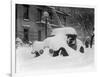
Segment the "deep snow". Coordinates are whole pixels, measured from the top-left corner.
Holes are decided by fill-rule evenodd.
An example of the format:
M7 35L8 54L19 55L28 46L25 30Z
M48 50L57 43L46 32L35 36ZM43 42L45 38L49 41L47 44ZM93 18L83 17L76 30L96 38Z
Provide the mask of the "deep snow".
M92 65L94 62L94 48L85 48L85 53L82 53L78 51L76 51L69 47L66 43L67 36L66 38L65 34L67 33L70 34L72 33L77 34L75 30L74 29L69 27L70 28L63 28L55 29L53 34L57 36L47 38L43 41L41 42L37 41L37 44L36 42L34 47L34 42L32 46L28 45L24 45L23 43L22 47L20 44L16 49L16 72L29 72L41 70L53 70L58 69L56 70L61 69L68 69L68 70L72 68L78 68L78 67L80 68L84 66ZM61 56L53 57L51 56L48 51L49 49L47 48L54 48L52 49L57 50L60 48L58 47L63 47L68 51L66 52L70 55L65 57L64 57L60 55ZM33 54L31 54L31 53L33 49L33 47L37 49L37 48L41 48L42 46L42 49L44 45L47 46L44 50L44 53L40 56L35 58ZM80 46L78 45L83 45L81 41L77 39L78 44L76 45ZM69 30L66 30L67 29Z
M81 53L77 51L70 51L69 56L63 57L64 56L52 57L48 54L48 48L45 49L45 53L42 55L36 58L34 58L34 57L31 53L32 49L33 48L28 46L24 46L22 47L18 47L16 50L16 64L17 62L16 67L16 71L19 72L29 72L41 70L45 70L52 69L50 70L55 69L67 69L81 67L85 66L92 65L94 61L94 48L88 48L84 50L86 50L84 54Z

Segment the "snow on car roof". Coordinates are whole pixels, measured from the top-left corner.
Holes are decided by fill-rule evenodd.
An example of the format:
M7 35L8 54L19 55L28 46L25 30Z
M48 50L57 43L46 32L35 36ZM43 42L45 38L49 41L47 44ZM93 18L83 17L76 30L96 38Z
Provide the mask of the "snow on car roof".
M62 27L64 28L59 28L53 29L52 33L51 34L51 35L60 34L73 34L77 35L77 33L75 29L71 27Z

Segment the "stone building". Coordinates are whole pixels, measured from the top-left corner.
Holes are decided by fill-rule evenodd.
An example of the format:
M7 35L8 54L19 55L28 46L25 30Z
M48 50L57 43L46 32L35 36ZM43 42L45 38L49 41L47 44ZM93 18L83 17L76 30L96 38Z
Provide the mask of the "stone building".
M20 4L16 4L16 24L15 22L16 26L16 38L18 37L22 39L25 42L37 40L41 41L42 40L43 40L50 35L50 33L52 30L54 28L63 27L61 26L66 25L66 20L67 22L66 18L68 15L62 12L58 11L53 7L36 5L32 5Z

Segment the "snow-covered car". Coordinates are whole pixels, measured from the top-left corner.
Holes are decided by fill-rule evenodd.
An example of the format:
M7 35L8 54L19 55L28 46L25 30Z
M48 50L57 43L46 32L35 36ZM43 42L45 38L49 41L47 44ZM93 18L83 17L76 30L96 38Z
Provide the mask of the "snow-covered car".
M82 40L77 39L77 33L75 29L71 27L66 27L62 28L57 28L52 31L51 36L52 37L49 37L44 40L40 42L38 41L34 43L34 48L33 46L34 52L31 53L36 55L36 57L41 55L41 50L43 55L43 53L45 48L48 48L49 49L49 53L54 57L60 55L65 56L69 56L70 50L71 52L74 51L72 52L77 51L81 51L79 52L84 53L84 46L82 42L80 41Z
M77 40L76 42L77 37L77 33L75 29L71 27L66 27L62 28L54 29L51 34L52 35L59 35L60 34L66 37L66 39L63 39L67 42L68 46L69 46L76 50L77 46L76 44Z
M50 41L49 39L49 43L53 43L49 45L50 47L50 51L51 53L52 51L53 55L58 55L59 51L62 50L61 53L64 57L64 55L67 56L69 55L65 52L68 52L68 48L70 51L70 48L74 49L76 51L81 51L79 52L84 53L84 48L85 48L81 40L77 38L77 33L75 29L71 27L65 27L63 28L59 28L55 29L52 31L51 36L53 36L53 39L52 37ZM54 49L54 53L53 51Z

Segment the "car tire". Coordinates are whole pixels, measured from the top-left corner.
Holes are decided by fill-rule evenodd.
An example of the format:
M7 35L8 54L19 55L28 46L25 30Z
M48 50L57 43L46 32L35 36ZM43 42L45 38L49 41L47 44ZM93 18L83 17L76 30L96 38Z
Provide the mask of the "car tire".
M69 56L69 55L64 47L62 47L58 50L61 51L60 55L65 56Z
M83 53L84 53L84 47L82 45L80 48L80 52Z
M36 57L40 56L40 55L38 51L34 51L36 52L33 52L35 58Z
M44 50L41 49L39 52L41 54L43 54Z
M49 53L52 54L54 53L53 49L49 49Z

